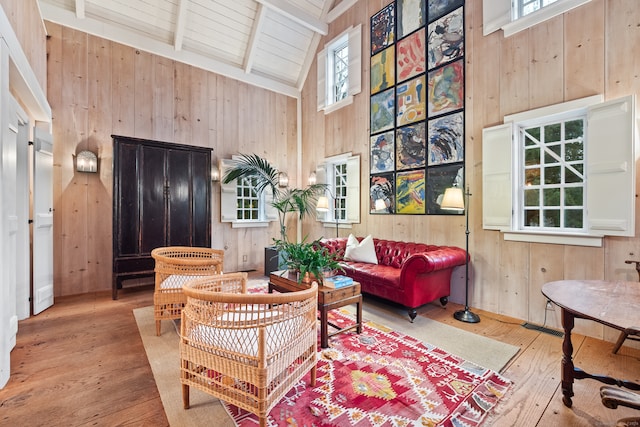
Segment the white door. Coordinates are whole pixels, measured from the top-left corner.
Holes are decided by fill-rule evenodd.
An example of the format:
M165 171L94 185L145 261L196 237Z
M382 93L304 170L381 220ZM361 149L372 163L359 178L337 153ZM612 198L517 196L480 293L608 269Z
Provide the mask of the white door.
M51 134L45 132L41 129L35 128L34 133L33 201L33 262L32 266L33 276L33 315L38 314L53 304L54 297L53 282L53 200L52 194L53 170L53 139Z
M11 97L8 101L3 122L2 137L2 220L4 225L2 239L2 255L3 259L2 278L4 285L4 295L7 299L4 304L5 310L2 320L2 327L8 329L7 340L7 347L9 351L15 346L18 322L16 308L16 282L17 278L16 255L18 225L16 189L17 181L17 139L18 131L17 102Z
M31 279L30 226L29 222L30 214L30 202L31 198L29 177L30 163L30 148L29 143L30 129L28 116L18 107L17 163L17 183L16 190L18 223L16 257L16 302L17 320L27 319L31 313Z

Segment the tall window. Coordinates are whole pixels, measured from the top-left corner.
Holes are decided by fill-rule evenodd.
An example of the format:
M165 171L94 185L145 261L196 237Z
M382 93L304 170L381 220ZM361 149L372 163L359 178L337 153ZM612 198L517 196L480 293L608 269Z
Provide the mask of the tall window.
M500 29L504 30L504 36L507 37L520 31L531 27L587 3L592 0L485 0L482 2L483 12L483 34L487 35Z
M514 0L513 15L513 19L515 20L534 12L559 0Z
M585 161L584 156L586 116L580 117L533 126L521 126L519 132L519 140L523 165L519 191L521 203L521 219L523 227L531 229L548 229L572 231L583 231L585 224Z
M220 182L220 202L221 222L230 222L233 228L260 227L267 227L270 222L278 220L277 213L271 204L273 197L269 187L259 194L256 191L257 179L245 177L244 178L226 183ZM220 175L223 176L228 167L232 167L231 161L227 159L221 159L220 164Z
M257 178L242 178L236 187L237 194L236 203L236 218L239 220L260 220L260 198L255 189L257 182Z
M333 168L334 172L334 182L333 189L336 197L335 204L334 219L345 221L346 220L347 206L347 165L345 161L344 163L336 163Z
M361 64L362 48L361 25L347 29L343 33L326 44L323 50L318 53L317 58L317 107L318 111L322 110L326 113L336 110L353 102L353 96L361 92L361 79L362 69Z
M327 227L335 227L337 220L341 225L341 227L347 227L351 224L360 222L360 157L349 152L331 157L326 158L316 167L316 178L318 183L328 184L329 189L326 194L330 201L330 209L325 212L321 212L317 211L317 220L324 222Z
M331 68L333 71L333 78L331 86L333 87L333 97L332 102L337 102L346 98L348 94L349 83L349 68L348 39L341 44L342 45L337 46L333 52L333 63Z
M484 129L482 144L483 182L483 228L503 231L505 240L597 246L602 246L602 236L635 236L635 166L636 162L635 117L635 99L633 95L602 103L602 96L598 95L506 116L502 125Z

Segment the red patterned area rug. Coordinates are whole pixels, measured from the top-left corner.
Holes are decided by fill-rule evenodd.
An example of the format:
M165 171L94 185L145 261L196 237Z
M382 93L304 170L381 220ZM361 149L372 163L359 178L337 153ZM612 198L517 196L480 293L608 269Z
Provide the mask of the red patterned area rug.
M495 372L485 369L423 342L376 324L369 323L364 325L362 333L346 332L330 337L330 348L319 349L316 387L309 386L309 374L288 393L271 411L268 418L268 426L312 427L337 426L375 427L432 426L477 427L490 419L492 411L509 390L511 382ZM225 406L239 427L259 425L257 417L232 405ZM330 323L340 326L353 322L353 318L335 309L330 314Z

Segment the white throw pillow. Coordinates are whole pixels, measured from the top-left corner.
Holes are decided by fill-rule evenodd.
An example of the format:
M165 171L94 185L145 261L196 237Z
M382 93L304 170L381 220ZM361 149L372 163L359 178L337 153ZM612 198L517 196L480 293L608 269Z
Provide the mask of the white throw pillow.
M374 264L378 264L373 239L370 234L359 243L356 237L350 234L347 241L344 258L347 260Z

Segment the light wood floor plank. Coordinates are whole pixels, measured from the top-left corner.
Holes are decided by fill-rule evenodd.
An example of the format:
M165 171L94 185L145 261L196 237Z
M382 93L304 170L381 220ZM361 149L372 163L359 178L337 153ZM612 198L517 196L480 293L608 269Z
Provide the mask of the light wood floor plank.
M151 305L153 300L152 287L122 290L117 301L112 301L110 292L70 296L56 299L55 305L40 315L20 322L17 344L11 355L12 369L10 382L0 393L0 426L27 425L111 426L124 424L155 427L168 425L164 411L132 312L134 308ZM421 307L418 314L455 327L520 347L520 351L501 373L514 382L513 391L498 409L491 422L495 427L510 426L614 426L617 419L630 416L640 416L640 412L627 408L607 409L600 403L599 394L600 383L593 380L576 380L573 408L567 408L562 404L560 384L561 338L522 327L520 320L482 311L474 311L481 316L481 323L468 324L455 320L452 315L460 306L450 303L445 309L436 303ZM617 355L611 354L612 343L573 335L575 365L588 371L640 382L640 350L623 347Z

